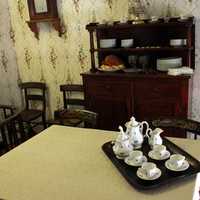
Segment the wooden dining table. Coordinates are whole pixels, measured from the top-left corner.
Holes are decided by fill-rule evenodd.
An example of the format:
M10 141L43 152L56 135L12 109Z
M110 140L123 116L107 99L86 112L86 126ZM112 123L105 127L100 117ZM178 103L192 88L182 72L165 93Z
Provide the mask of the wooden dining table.
M148 191L138 190L131 186L119 172L104 153L101 148L103 144L114 139L118 132L102 130L70 127L53 125L39 134L4 155L0 159L0 199L11 200L101 200L167 200L172 199L181 200L179 199L188 200L192 199L195 182L195 176L189 179ZM200 141L196 140L187 139L169 138L175 143L195 157L196 159L200 159L200 155L199 151L200 145Z

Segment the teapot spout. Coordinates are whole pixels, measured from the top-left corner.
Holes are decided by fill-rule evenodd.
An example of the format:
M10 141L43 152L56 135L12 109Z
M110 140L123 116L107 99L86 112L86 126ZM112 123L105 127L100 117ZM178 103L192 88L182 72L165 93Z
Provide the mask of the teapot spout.
M125 133L122 127L123 126L119 126L120 133L119 136L118 140L120 137L121 142L122 141L129 139L128 135Z
M125 134L125 133L122 126L120 126L118 127L121 133L124 134Z

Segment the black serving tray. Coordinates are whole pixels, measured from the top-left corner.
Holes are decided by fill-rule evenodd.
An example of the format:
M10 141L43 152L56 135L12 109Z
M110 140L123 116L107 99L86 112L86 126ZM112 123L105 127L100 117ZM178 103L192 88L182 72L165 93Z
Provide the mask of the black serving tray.
M152 159L148 156L148 152L151 150L148 144L146 138L145 140L141 149L141 150L147 158L149 162L153 162L156 163L157 167L162 171L162 176L157 179L152 181L148 180L143 180L138 177L137 178L136 172L138 168L136 167L130 166L126 164L123 160L116 158L116 157L112 149L113 144L112 142L108 142L104 144L103 144L102 148L104 152L109 158L112 162L117 168L124 177L131 185L137 189L144 190L152 189L179 181L180 180L184 180L194 175L199 172L200 172L200 162L193 157L178 146L173 143L167 139L163 137L163 143L167 148L167 149L171 154L178 153L184 155L187 161L189 162L190 166L187 170L180 172L175 172L168 170L165 166L165 162L166 160L161 161L157 161Z

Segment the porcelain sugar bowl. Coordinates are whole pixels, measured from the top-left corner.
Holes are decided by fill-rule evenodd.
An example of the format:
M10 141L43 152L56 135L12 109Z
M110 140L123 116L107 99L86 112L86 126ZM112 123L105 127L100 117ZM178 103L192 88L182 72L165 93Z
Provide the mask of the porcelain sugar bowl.
M120 131L115 141L115 143L113 147L113 150L118 159L123 159L129 155L129 154L133 149L132 145L130 144L129 137L123 130L123 129L120 125L119 127Z

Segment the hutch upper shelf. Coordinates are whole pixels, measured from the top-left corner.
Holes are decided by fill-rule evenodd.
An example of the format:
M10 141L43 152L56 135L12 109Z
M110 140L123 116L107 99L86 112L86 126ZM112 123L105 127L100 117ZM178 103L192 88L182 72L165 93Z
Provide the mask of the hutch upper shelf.
M194 68L195 64L194 58L195 56L195 31L194 18L192 17L180 22L179 19L171 19L169 22L161 21L150 23L152 22L145 22L141 24L133 24L131 21L126 23L122 23L116 22L112 25L105 24L91 23L86 26L86 28L89 32L90 36L91 67L91 71L95 72L102 62L107 55L113 54L121 58L125 62L126 67L130 67L128 60L128 56L132 55L143 56L150 56L149 67L154 70L156 69L156 61L158 58L177 57L181 57L183 66L188 66ZM101 48L100 41L103 39L112 39L112 38L116 39L116 46L111 48ZM170 39L184 39L187 43L183 46L170 46ZM127 48L121 47L121 39L133 39L134 41L133 45ZM98 64L96 64L95 53L97 53L98 60Z

